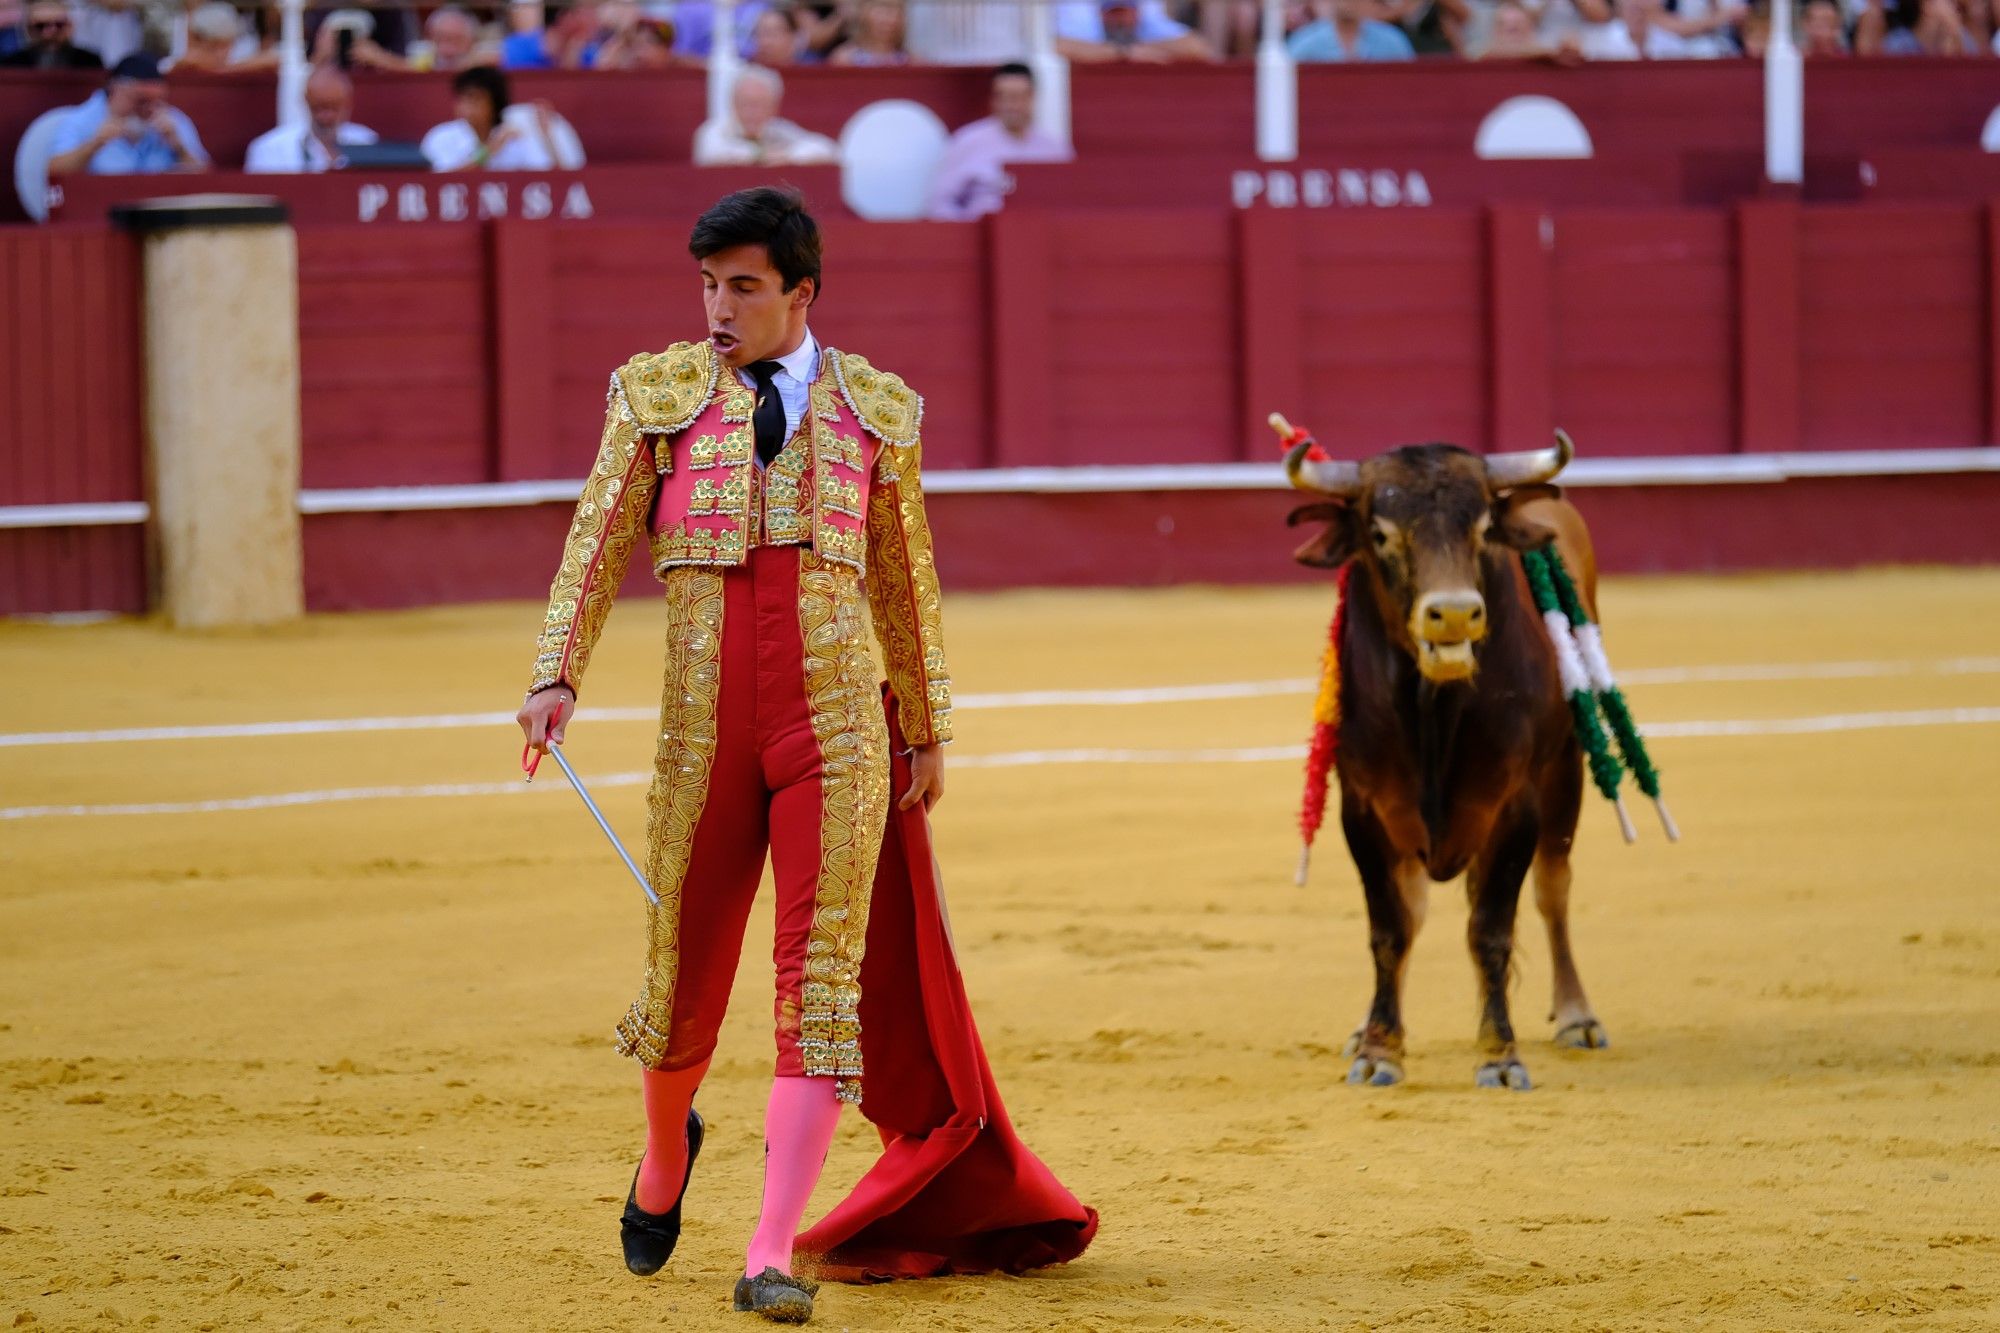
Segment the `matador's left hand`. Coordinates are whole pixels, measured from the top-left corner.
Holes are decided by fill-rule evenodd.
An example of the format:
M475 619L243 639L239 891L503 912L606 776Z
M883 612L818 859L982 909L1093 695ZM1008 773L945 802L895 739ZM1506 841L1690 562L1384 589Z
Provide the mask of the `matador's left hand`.
M908 792L900 799L898 809L908 811L921 800L926 810L933 808L943 796L943 746L938 744L915 746L910 755L912 780Z

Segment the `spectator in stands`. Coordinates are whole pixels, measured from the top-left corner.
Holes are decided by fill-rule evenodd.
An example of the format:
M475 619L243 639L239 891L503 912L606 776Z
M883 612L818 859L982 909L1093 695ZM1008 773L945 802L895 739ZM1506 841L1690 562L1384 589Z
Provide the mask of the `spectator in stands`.
M168 103L166 87L156 61L151 56L129 55L111 69L107 86L67 114L54 136L49 167L50 177L82 172L93 174L152 174L206 170L211 164L190 118Z
M798 62L802 48L802 37L793 11L786 7L765 8L752 25L750 59L753 63L774 69L788 67Z
M27 44L0 59L0 67L40 69L102 69L102 62L97 54L73 44L74 24L65 0L36 0L27 7L25 28Z
M552 22L544 22L544 12L539 0L517 1L509 9L518 29L503 41L500 62L507 69L593 68L603 42L616 33L601 33L600 9L623 10L609 15L613 25L628 21L636 24L639 15L635 5L601 6L583 2L555 10Z
M1489 28L1482 47L1474 58L1482 60L1560 60L1566 53L1572 58L1581 58L1574 37L1563 47L1550 46L1539 34L1535 15L1519 0L1501 0L1493 9Z
M163 68L187 72L246 72L275 69L280 61L276 48L267 53L257 50L254 37L246 33L244 23L234 6L223 0L211 0L197 7L188 17L185 48L179 56L163 64Z
M1293 58L1301 62L1388 62L1412 60L1415 54L1408 36L1398 26L1369 16L1373 7L1368 0L1315 0L1316 19L1291 34L1286 43Z
M1961 55L1975 50L1975 38L1954 0L1866 0L1854 28L1854 48L1856 55Z
M847 66L883 66L909 64L911 59L905 43L906 24L903 0L861 0L855 12L851 36L828 57L831 64Z
M548 102L533 102L530 115L509 117L510 93L504 73L492 67L474 67L460 71L451 82L459 118L433 127L421 141L421 151L435 170L443 172L473 170L552 170L563 157L558 141L558 118Z
M310 122L305 129L282 125L259 136L247 147L244 171L251 173L320 173L339 165L345 146L378 142L376 133L352 121L353 85L347 73L328 65L315 70L306 81L304 94Z
M1062 0L1056 7L1053 19L1057 51L1073 62L1131 61L1150 63L1215 60L1215 54L1204 38L1168 16L1161 0Z
M1664 12L1661 0L1613 0L1613 16L1610 21L1592 28L1582 39L1581 48L1586 57L1595 61L1617 61L1647 58L1673 58L1681 54L1680 42L1663 24Z
M693 156L696 165L783 165L829 163L838 159L836 142L779 117L783 93L782 77L775 71L754 64L741 69L731 90L732 115L704 123L694 135Z
M921 0L906 14L906 46L914 59L926 63L988 66L1022 57L1029 49L1027 8L1038 0Z
M1850 52L1841 12L1836 0L1808 0L1802 15L1801 51L1809 57L1848 56Z
M77 0L71 6L75 44L98 55L105 67L114 67L127 56L141 51L143 44L141 0Z
M1017 162L1058 162L1072 159L1068 148L1053 135L1034 127L1035 87L1032 71L1025 64L1011 63L995 69L991 83L990 116L962 127L952 136L932 186L927 212L935 220L968 221L1000 209L1013 184L1005 167Z
M646 18L634 7L632 24L601 43L593 57L591 67L600 70L642 69L651 70L670 68L688 63L674 53L675 36L673 25L669 21Z
M1669 39L1661 45L1660 54L1670 58L1718 58L1741 53L1736 30L1747 12L1746 0L1663 0L1653 22Z
M407 65L413 69L453 72L494 64L497 58L495 53L481 46L479 22L468 11L456 5L448 4L432 12L425 22L424 31L428 46L428 56L420 52Z
M685 57L694 57L705 61L711 51L715 35L715 11L711 0L678 0L672 3L656 0L656 4L648 6L645 11L649 16L669 19L674 25L677 37L677 53ZM757 20L768 6L761 0L744 0L735 9L735 36L739 52L748 60L753 52L752 36Z
M1381 0L1378 11L1380 18L1401 28L1410 42L1414 52L1420 55L1454 55L1464 50L1464 34L1471 17L1471 7L1467 0Z
M1592 28L1613 21L1611 0L1520 0L1524 8L1537 19L1537 33L1544 44L1554 50L1579 51L1584 37Z
M29 41L26 26L26 11L22 0L0 0L0 60L28 47Z

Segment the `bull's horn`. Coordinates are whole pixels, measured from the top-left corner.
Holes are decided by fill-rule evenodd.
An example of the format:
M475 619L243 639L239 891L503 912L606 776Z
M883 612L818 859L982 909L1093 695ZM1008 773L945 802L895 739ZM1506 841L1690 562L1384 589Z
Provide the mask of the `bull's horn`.
M1490 455L1484 460L1489 481L1495 491L1550 481L1572 461L1575 451L1573 443L1565 431L1556 430L1556 445L1548 449Z
M1338 497L1351 498L1360 492L1360 466L1353 462L1328 460L1308 460L1307 455L1312 446L1310 441L1303 441L1289 450L1284 461L1286 475L1296 489Z

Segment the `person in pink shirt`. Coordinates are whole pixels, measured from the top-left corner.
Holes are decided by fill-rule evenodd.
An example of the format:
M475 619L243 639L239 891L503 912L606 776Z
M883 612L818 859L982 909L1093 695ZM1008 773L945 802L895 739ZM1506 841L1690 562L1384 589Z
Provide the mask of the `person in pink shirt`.
M1015 162L1058 162L1071 160L1069 148L1053 135L1034 126L1035 86L1032 72L1025 64L1011 63L998 67L991 78L991 115L959 129L951 139L931 189L928 212L933 219L967 221L1000 209L1013 184L1005 167Z

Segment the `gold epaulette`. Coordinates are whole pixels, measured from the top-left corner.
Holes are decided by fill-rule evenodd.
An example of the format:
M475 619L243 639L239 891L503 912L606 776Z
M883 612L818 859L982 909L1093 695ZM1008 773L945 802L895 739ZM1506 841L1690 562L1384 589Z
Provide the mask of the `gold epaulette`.
M677 342L662 352L636 355L616 372L626 391L626 398L642 433L674 433L687 427L710 403L717 387L719 365L710 342Z
M895 448L905 448L916 443L920 434L923 399L896 374L875 369L859 355L834 351L831 355L833 371L842 396L865 428L885 444Z

